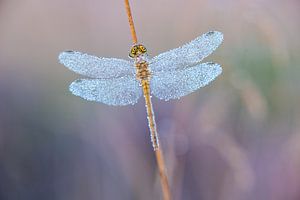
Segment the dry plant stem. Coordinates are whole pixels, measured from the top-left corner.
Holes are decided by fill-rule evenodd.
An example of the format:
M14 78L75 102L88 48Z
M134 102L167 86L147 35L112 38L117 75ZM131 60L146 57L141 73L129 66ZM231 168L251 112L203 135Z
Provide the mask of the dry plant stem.
M125 0L125 6L127 14L130 27L131 34L132 36L133 44L137 44L137 38L134 25L132 16L130 7L129 2L129 0Z
M161 185L162 187L162 191L164 200L170 200L171 196L168 181L166 174L165 165L163 155L161 150L159 147L159 143L155 120L154 115L151 99L150 92L150 87L149 80L142 80L141 82L143 90L146 105L149 127L151 134L151 139L154 150L159 171ZM136 34L133 20L129 3L129 0L124 0L125 2L125 6L128 18L133 44L137 44L137 38Z
M164 160L163 155L160 149L157 149L155 152L156 158L158 165L160 177L160 180L162 188L163 196L164 200L170 200L171 198L170 190L167 177L166 175L165 168Z
M161 150L159 147L159 143L154 114L151 100L150 91L150 87L149 80L142 80L142 86L146 105L149 127L151 135L151 139L154 150L159 171L160 179L164 200L170 200L171 198L169 186L168 181L166 174L165 165L163 155Z

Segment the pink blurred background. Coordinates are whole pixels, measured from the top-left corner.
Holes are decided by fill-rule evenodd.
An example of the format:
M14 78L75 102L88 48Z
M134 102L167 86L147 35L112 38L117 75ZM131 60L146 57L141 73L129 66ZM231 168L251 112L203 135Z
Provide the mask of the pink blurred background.
M300 2L296 0L274 0L234 1L230 0L174 1L169 0L153 1L136 1L130 0L139 41L146 45L151 56L179 46L210 30L218 30L224 32L224 42L216 52L204 60L220 63L224 73L210 85L180 100L165 102L153 98L158 128L166 160L174 200L300 200L300 78L299 58L300 48L299 32L300 28ZM112 107L102 104L85 101L68 93L68 85L79 76L58 63L57 58L59 52L70 49L106 57L126 58L132 42L123 1L85 0L54 0L50 1L26 0L0 0L0 200L78 200L135 199L152 200L161 198L160 184L148 131L144 102L142 98L136 106Z

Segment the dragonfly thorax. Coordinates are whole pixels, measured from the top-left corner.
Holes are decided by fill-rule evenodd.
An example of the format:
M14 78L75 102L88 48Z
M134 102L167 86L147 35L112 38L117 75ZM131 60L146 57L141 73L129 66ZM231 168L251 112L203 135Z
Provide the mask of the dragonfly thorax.
M133 46L132 47L129 53L129 57L133 59L136 69L136 78L141 81L142 80L147 80L150 78L151 74L151 73L148 66L149 65L147 61L147 50L145 46L141 44L137 44Z
M148 62L142 59L136 59L135 63L136 71L136 76L138 80L149 80L150 76L151 78L151 73L148 66L149 65Z

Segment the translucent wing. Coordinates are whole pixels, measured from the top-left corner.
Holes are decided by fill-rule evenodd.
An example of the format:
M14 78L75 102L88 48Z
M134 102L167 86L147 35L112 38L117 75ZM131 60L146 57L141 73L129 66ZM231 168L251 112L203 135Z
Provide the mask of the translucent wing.
M67 51L60 53L59 58L60 63L64 65L74 72L87 76L94 78L111 78L120 77L136 73L135 72L135 68L133 66L133 64L128 61L120 59L112 58L101 58L83 53L74 51Z
M152 94L160 99L165 100L176 99L191 93L196 90L206 85L216 78L217 76L221 74L222 70L219 64L211 63L205 63L201 64L198 64L194 66L187 68L165 72L159 72L153 75L151 80L151 84Z
M75 81L70 85L69 89L74 95L79 96L87 100L101 102L105 104L112 105L118 105L122 106L124 105L135 104L139 98L142 94L141 87L140 89L139 83L134 76L123 77L110 79L79 79Z
M151 62L150 61L150 66L152 71L166 71L178 69L193 65L199 62L209 55L222 43L223 39L223 33L215 31L211 31L198 37L189 43L186 44L181 47L165 52L153 58Z

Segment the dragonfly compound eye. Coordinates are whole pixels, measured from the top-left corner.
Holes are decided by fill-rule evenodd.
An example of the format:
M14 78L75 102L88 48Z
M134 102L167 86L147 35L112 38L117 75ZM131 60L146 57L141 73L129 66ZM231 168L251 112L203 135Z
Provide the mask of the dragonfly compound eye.
M137 53L137 45L136 45L132 47L129 54L129 57L133 58L136 57Z
M140 45L134 45L131 49L129 55L129 57L133 58L138 56L147 52L146 48L142 45L138 44Z
M147 52L147 48L146 50L145 46L141 45L139 45L139 48L140 52L145 53Z

